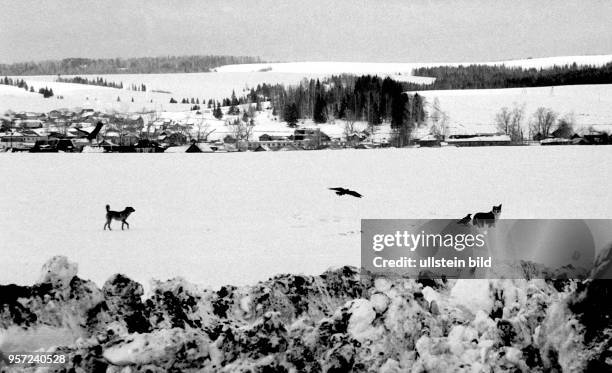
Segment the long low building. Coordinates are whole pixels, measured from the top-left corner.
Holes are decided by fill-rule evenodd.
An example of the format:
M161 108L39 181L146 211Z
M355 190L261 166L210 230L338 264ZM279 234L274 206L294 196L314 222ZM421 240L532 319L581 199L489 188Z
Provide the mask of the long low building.
M508 145L512 142L509 136L504 134L505 135L491 135L469 136L451 136L445 139L445 141L448 145L461 146L493 146Z
M43 140L47 140L48 136L44 135L40 135L33 131L26 130L21 132L16 131L10 132L0 133L0 144L3 148L24 146L29 147L33 146L37 141Z

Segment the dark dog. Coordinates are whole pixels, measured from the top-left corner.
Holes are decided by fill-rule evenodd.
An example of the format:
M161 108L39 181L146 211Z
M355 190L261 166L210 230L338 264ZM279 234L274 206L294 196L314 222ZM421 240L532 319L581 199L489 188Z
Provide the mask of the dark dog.
M475 214L473 220L473 225L479 227L494 227L496 221L501 213L502 207L502 203L498 206L493 206L491 212L480 212Z
M122 211L111 211L109 205L106 205L106 222L104 226L104 231L108 225L109 230L111 230L110 224L112 220L117 220L123 222L121 227L123 231L124 224L125 226L126 224L129 230L129 225L126 220L130 215L132 213L136 210L131 207L127 207Z

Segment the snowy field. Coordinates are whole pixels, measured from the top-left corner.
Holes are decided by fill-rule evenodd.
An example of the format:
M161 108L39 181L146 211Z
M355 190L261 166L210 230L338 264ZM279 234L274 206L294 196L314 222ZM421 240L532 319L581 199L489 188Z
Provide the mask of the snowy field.
M124 87L145 84L148 92L142 92L89 85L56 82L57 75L15 77L11 78L25 80L28 86L34 86L36 91L40 88L47 87L53 89L56 96L45 100L39 93L30 93L16 87L0 85L0 113L10 109L14 111L48 111L60 108L87 107L105 111L114 110L125 112L130 112L153 109L171 111L188 110L191 105L169 104L170 98L175 98L179 103L182 98L197 98L201 101L211 99L220 100L231 96L233 90L239 98L261 83L273 84L296 85L305 79L322 79L332 74L314 71L305 72L226 72L170 74L112 74L78 75L90 79L102 77L109 82L123 83ZM433 78L417 77L407 75L391 75L394 79L422 83L432 82ZM63 95L64 99L58 100L57 95ZM379 75L388 76L383 70ZM73 77L65 74L64 78Z
M109 74L77 75L91 79L102 77L110 82L123 83L125 88L133 84L145 84L149 93L156 90L163 91L176 98L186 97L218 99L229 97L234 89L238 96L247 89L254 88L259 84L265 83L272 84L297 84L305 78L321 78L329 75L310 72L299 73L273 72L214 72L210 73L183 73L161 74ZM37 82L56 82L57 75L44 75L42 76L29 76L24 78L28 83L32 82L37 86ZM75 77L73 75L61 75L65 78Z
M26 77L27 85L35 87L37 92L39 88L48 87L54 91L55 97L45 98L40 94L26 91L20 88L12 86L0 85L0 115L9 110L16 112L25 111L46 113L55 109L93 108L98 111L109 112L117 111L122 113L155 110L188 110L190 105L168 105L171 96L166 94L137 92L97 86L34 80L34 78ZM64 96L63 100L57 97ZM118 96L121 101L116 101ZM133 97L135 102L130 102Z
M600 130L612 131L612 85L574 85L568 86L524 88L495 89L453 90L440 90L417 92L425 97L430 111L433 103L437 97L441 108L449 117L449 122L455 124L485 125L494 123L495 117L502 107L507 107L511 109L516 105L525 109L525 122L529 121L538 107L545 107L550 108L559 114L559 118L569 114L574 114L578 128L584 128L592 125L601 126Z
M260 153L196 154L40 154L0 153L0 171L3 176L0 222L0 283L32 284L36 281L42 264L52 256L60 254L79 264L80 277L92 279L100 285L112 274L121 272L146 285L152 277L163 279L181 276L195 283L215 287L225 284L251 284L279 273L318 274L330 267L360 264L360 218L459 218L470 212L487 211L494 204L503 203L503 218L612 218L612 198L610 194L612 147L567 147L524 147L360 150ZM102 230L106 203L117 211L131 205L137 211L128 219L132 228L123 232L115 221L112 232ZM365 198L338 197L326 188L342 186L359 191Z
M231 96L233 90L239 97L261 83L295 85L306 78L323 78L329 74L305 73L245 72L243 73L196 73L174 74L115 74L79 75L91 79L102 77L109 82L123 83L124 87L145 84L148 92L142 92L89 85L56 82L57 75L12 77L16 79L24 79L29 86L34 86L36 91L40 88L47 87L53 89L55 96L47 99L36 93L31 93L17 87L0 85L0 114L7 110L45 112L60 108L82 107L105 111L133 112L150 110L165 111L188 111L191 105L169 104L170 98L174 98L179 102L183 98L213 99L218 100ZM61 94L65 99L57 99Z
M589 56L563 56L496 61L446 62L388 63L350 62L291 62L244 64L228 65L217 68L217 72L255 72L264 70L273 72L294 73L314 72L319 73L330 73L335 74L342 73L365 74L411 74L414 69L423 67L468 65L472 64L489 65L504 65L510 67L535 68L547 68L557 65L563 65L575 63L579 65L585 65L600 66L612 61L612 55L591 55Z

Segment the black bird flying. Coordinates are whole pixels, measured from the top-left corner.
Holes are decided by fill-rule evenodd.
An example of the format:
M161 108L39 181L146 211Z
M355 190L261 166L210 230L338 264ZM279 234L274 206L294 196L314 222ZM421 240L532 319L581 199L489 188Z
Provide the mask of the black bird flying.
M339 196L348 195L353 196L359 198L363 197L362 196L361 194L355 191L354 191L340 187L336 187L334 188L329 188L330 190L334 190L337 195Z

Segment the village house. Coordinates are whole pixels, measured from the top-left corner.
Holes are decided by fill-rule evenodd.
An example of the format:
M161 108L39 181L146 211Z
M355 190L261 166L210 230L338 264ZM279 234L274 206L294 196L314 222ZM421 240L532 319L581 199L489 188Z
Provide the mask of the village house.
M418 140L419 147L436 147L441 146L441 139L437 136L435 136L431 134L430 134L423 137Z
M133 146L137 144L140 138L139 138L138 134L134 133L126 132L121 134L121 135L117 140L119 145L124 146Z
M265 145L259 145L253 149L251 149L255 152L259 152L270 151L271 149Z
M24 148L29 148L33 147L36 142L40 140L46 140L48 136L40 136L37 132L30 130L24 130L22 131L12 131L0 133L0 143L3 148L13 148L17 147Z
M323 132L322 132L320 128L301 128L295 130L292 138L295 143L301 145L305 149L317 149L323 146L329 145L332 142L329 136Z
M583 134L582 137L589 145L600 145L609 144L610 142L610 138L609 136L606 132L593 130Z
M153 141L146 139L140 139L135 146L135 151L138 153L158 153L162 152L166 149L165 148L155 141Z
M248 148L250 150L255 150L259 145L264 146L264 149L272 150L276 150L292 144L294 142L286 136L273 136L266 134L262 134L264 135L259 136L259 141L250 142Z
M39 119L18 119L20 120L15 120L13 126L15 128L30 128L28 129L37 128L42 128L43 126L43 121Z
M431 146L438 146L447 145L460 147L471 146L490 146L511 145L511 139L508 135L501 133L495 125L491 124L467 124L453 123L445 128L445 134L431 133L432 129L424 127L412 134L419 145L424 147Z
M16 113L13 115L15 119L26 120L31 120L38 119L43 120L47 118L47 115L43 113L25 112L19 112L21 113Z
M345 139L346 142L345 145L353 147L356 146L366 139L367 137L368 136L363 133L359 132L355 132L353 133L348 135Z
M166 145L167 146L178 146L187 144L188 140L187 135L179 132L173 132L169 130L160 133L157 137L157 141Z
M473 136L467 135L452 135L446 138L445 142L449 145L460 146L492 146L509 145L511 144L511 140L509 136L504 134L485 134L481 134Z

